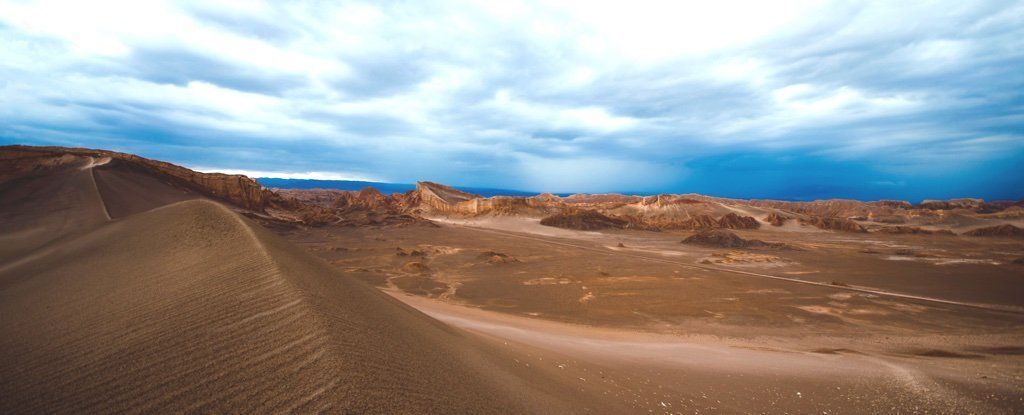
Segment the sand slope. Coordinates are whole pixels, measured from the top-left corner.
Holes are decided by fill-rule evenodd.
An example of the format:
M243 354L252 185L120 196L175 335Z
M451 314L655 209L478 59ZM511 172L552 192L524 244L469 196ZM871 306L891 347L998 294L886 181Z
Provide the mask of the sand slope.
M201 197L191 190L175 187L151 174L140 169L133 169L120 163L92 168L99 192L105 204L110 217L115 219L150 210L157 207L180 201L193 199Z
M41 247L67 234L90 229L105 222L107 215L92 174L92 170L71 167L56 171L60 174L30 174L0 185L0 268L9 261L22 258Z
M164 412L278 412L475 413L566 412L571 404L551 398L562 386L554 379L523 379L512 372L511 360L478 341L327 267L324 263L274 237L218 203L202 200L180 202L111 222L90 232L60 240L43 255L0 271L0 413Z

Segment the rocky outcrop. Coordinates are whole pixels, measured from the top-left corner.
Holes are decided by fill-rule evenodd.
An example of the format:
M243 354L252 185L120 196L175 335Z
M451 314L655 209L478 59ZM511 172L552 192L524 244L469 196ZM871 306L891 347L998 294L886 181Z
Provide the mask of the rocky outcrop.
M718 229L710 229L708 230L702 230L684 239L681 243L724 248L741 248L750 246L757 243L746 240L731 232Z
M984 200L977 198L959 198L961 199L939 200L924 200L918 206L923 209L936 210L965 209L974 209L981 208L984 204Z
M787 244L767 242L754 239L748 240L740 237L734 233L723 229L704 229L684 239L681 243L711 247L722 248L754 248L759 247L789 249L792 248Z
M1004 224L988 227L978 228L964 233L964 235L978 237L999 237L1020 238L1024 238L1024 229L1008 224Z
M747 216L741 216L735 213L730 212L722 216L717 222L718 227L724 229L756 229L760 227L760 223L755 218Z
M407 212L406 196L400 194L384 195L374 188L368 187L358 191L347 191L328 189L316 189L298 190L278 189L277 192L286 200L295 201L286 210L297 215L302 223L315 226L329 223L338 226L392 226L421 225L437 226L431 222Z
M540 222L542 225L577 230L597 230L615 228L622 229L628 225L628 221L616 218L609 217L592 210L577 210L558 214L543 218Z
M666 229L695 230L712 229L756 229L760 227L760 223L755 218L747 216L741 216L734 213L730 212L717 219L707 214L701 214L692 216L676 222L666 221L652 221L646 224L650 227Z
M808 202L797 202L766 200L752 200L747 203L752 206L775 209L803 215L819 217L852 217L859 216L866 217L872 212L888 214L895 210L888 203L880 205L875 203L841 199L833 199Z
M865 219L871 221L888 224L903 224L908 222L908 217L903 215L880 215L872 213L868 215Z
M780 214L777 212L772 212L762 219L773 226L783 226L786 221L793 218Z
M1024 207L1018 205L1009 204L1005 205L1000 205L1000 210L993 212L978 212L984 214L986 218L1009 219L1020 219L1024 218Z
M32 170L76 166L134 172L150 176L172 186L222 201L241 210L246 215L265 224L276 226L293 226L297 224L316 226L331 224L404 224L426 222L421 219L401 212L400 198L385 197L374 189L365 189L360 192L349 192L322 190L301 194L303 199L287 196L263 187L254 180L246 176L198 172L169 163L145 158L129 154L100 150L47 147L9 146L0 148L0 160L4 160L0 176L13 178L20 174L31 174ZM349 215L352 206L360 206L359 212ZM340 202L346 208L337 208Z
M180 166L128 154L99 150L46 147L0 146L0 182L17 179L35 169L69 168L130 169L150 175L185 192L221 200L258 219L309 225L392 225L432 223L422 218L434 216L518 215L545 218L546 224L577 229L619 228L653 230L756 229L761 225L757 219L734 212L758 211L764 222L781 227L787 220L799 218L801 223L828 230L866 233L865 227L851 218L868 223L874 228L885 224L878 232L905 234L950 234L944 231L927 231L918 227L982 227L1024 217L1024 201L985 202L979 199L928 200L917 206L901 201L866 202L840 199L805 202L725 199L693 194L642 196L611 194L559 196L545 194L529 197L484 197L432 182L418 182L415 190L402 194L384 195L372 187L355 192L325 189L297 190L274 190L265 188L246 176L196 172ZM980 235L1017 235L1013 230L1005 228L973 231Z
M372 187L367 187L355 192L345 192L332 203L331 207L342 210L366 210L390 213L400 213L407 208L403 195L394 195L385 196L376 189Z
M142 159L159 174L164 174L181 180L202 193L225 200L244 208L256 211L264 211L276 196L271 192L265 189L254 180L243 175L230 175L218 173L201 173L166 163Z
M273 192L264 188L254 180L245 176L216 173L202 173L169 163L145 158L130 154L101 150L48 147L8 146L1 149L3 159L21 160L34 168L63 165L74 163L92 163L103 158L104 164L94 167L100 169L128 169L154 176L172 185L189 189L206 196L226 201L233 205L249 210L262 213L275 202L281 202L280 197Z
M478 199L482 196L461 191L452 187L426 181L422 182L417 182L415 191L420 196L421 200L426 203L437 203L454 204L474 199Z
M917 227L907 226L891 226L879 228L876 232L890 234L908 234L931 235L940 235L955 236L954 232L947 230L930 230Z
M800 220L801 224L811 225L821 229L846 232L864 233L868 232L863 226L851 220L837 217L812 217L810 218Z
M543 194L531 197L520 197L498 196L485 198L450 187L430 182L418 182L415 190L405 195L404 203L413 213L432 215L465 216L473 216L487 214L511 215L515 214L538 215L550 214L560 210L564 205L559 197L549 194Z
M906 210L909 209L913 209L913 205L907 201L893 200L879 200L881 201L872 202L874 205L894 209L902 209Z
M669 224L661 225L664 227L677 229L690 230L715 229L719 227L719 222L709 215L703 214L697 215L685 219L681 221L676 225Z

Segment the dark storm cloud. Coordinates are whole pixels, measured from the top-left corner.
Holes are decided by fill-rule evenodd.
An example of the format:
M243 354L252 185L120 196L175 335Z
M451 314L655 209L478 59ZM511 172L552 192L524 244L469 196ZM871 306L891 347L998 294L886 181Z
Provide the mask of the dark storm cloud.
M5 141L115 147L192 165L263 171L350 173L393 181L434 180L471 185L560 191L603 190L691 191L748 197L921 197L945 194L1008 195L997 188L1021 183L1013 167L1024 155L1024 4L1007 1L913 3L867 2L708 4L573 5L521 3L484 4L448 1L425 3L249 3L232 8L197 2L167 6L135 4L116 9L67 3L67 13L56 15L33 3L0 5L0 36L7 47L0 52L1 135Z

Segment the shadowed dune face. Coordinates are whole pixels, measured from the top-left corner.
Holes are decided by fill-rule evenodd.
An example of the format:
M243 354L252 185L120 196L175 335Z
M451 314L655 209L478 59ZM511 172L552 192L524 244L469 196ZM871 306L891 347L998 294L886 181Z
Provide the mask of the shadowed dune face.
M72 412L310 412L317 411L403 413L442 412L479 413L533 412L541 409L571 412L568 402L551 397L564 386L550 378L521 379L502 353L326 266L322 262L278 239L216 202L201 200L179 202L111 221L98 217L102 198L80 192L91 172L57 171L60 176L41 179L52 191L51 196L75 197L74 212L55 221L91 218L91 232L67 232L49 244L44 253L0 270L0 372L0 413ZM111 195L115 212L130 213L174 192L168 189L156 191L157 198L140 203L126 195L149 185L146 178L104 173L100 193ZM49 214L41 211L32 219L45 222Z
M9 262L24 256L54 240L70 233L91 228L105 222L107 218L103 203L99 196L91 170L83 170L73 166L57 169L58 174L31 174L0 184L0 255L0 267Z
M201 196L188 189L176 187L147 172L121 165L106 165L99 167L93 168L97 188L111 218L119 218L146 211L169 204L185 200L200 198Z

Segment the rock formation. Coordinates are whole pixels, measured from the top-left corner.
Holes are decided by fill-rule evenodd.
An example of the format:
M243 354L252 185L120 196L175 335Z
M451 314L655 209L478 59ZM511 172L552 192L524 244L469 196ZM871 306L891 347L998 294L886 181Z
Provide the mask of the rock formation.
M764 247L790 249L790 246L782 243L773 243L754 239L748 240L740 237L734 233L723 229L704 229L684 239L681 243L722 248L741 248Z
M663 225L665 227L677 229L691 230L714 229L719 228L719 222L709 215L705 214L700 214L684 219L674 226L671 223Z
M924 209L935 210L966 209L974 209L982 207L984 200L975 198L959 198L961 199L939 200L925 200L920 203L919 207Z
M661 229L696 230L709 229L756 229L760 227L760 223L755 218L747 216L742 216L730 212L717 219L708 214L701 214L695 215L678 220L672 220L664 218L652 220L644 218L638 218L637 221L641 222L647 227Z
M839 199L804 202L726 199L693 194L642 196L611 194L578 194L566 197L545 194L529 197L496 196L487 198L433 182L418 182L415 189L406 193L385 195L373 188L351 191L324 189L299 190L267 189L246 176L196 172L180 166L127 154L100 150L47 147L8 146L0 148L0 182L16 179L37 169L86 167L140 173L191 194L222 200L250 217L265 222L272 221L282 226L317 226L324 225L353 226L389 226L433 223L424 218L439 216L470 217L485 215L512 215L542 218L545 225L587 230L616 228L646 230L758 229L761 223L753 217L735 213L745 210L774 226L781 226L790 218L822 229L849 232L867 232L866 228L855 220L896 226L881 227L877 232L924 235L951 232L926 230L920 227L978 227L970 235L1015 236L1013 225L994 227L1024 216L1024 201L986 202L980 199L929 200L915 206L907 202L887 200L872 202Z
M702 230L684 239L681 243L726 248L740 248L752 246L758 243L746 240L731 232L719 229L711 229L709 230Z
M102 169L127 169L155 176L175 186L190 189L207 196L223 200L242 208L261 213L276 202L282 202L274 192L265 189L254 180L245 176L216 173L202 173L169 163L145 158L130 154L102 150L76 149L52 147L8 146L2 148L0 157L7 165L4 171L0 171L0 175L18 175L19 166L32 166L31 168L66 165L75 163L88 164L103 159L104 163L95 167Z
M613 228L625 228L629 222L621 219L609 217L592 210L577 210L558 214L543 218L540 222L543 225L569 229L582 230L597 230Z
M731 211L720 218L717 223L718 227L724 229L756 229L760 227L760 223L755 218L747 216L741 216Z
M812 217L812 218L800 220L801 224L807 224L826 230L830 230L848 232L864 233L868 231L859 224L851 220L835 217Z
M773 226L783 226L787 220L792 218L779 214L778 212L772 212L762 219L767 222Z
M1001 237L1024 238L1024 229L1008 224L1003 224L989 227L978 228L964 233L963 235L979 237Z
M778 242L770 242L754 239L744 239L729 231L721 229L713 229L709 230L702 230L684 239L681 243L723 248L767 248L787 250L801 250L798 247L784 243Z
M951 236L956 234L951 231L943 229L941 230L929 230L917 227L907 226L887 226L879 229L875 232L891 234L907 234L936 235L946 235Z

